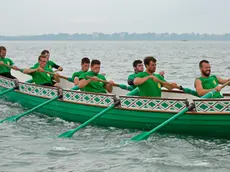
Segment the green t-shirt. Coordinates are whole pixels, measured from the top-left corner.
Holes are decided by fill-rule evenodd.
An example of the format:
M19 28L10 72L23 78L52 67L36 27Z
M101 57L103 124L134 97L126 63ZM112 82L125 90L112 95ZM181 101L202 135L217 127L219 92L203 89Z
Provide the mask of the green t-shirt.
M151 79L148 79L147 81L142 84L136 86L139 88L140 92L140 96L153 97L161 97L161 89L162 85L161 84L156 82ZM136 78L143 78L147 76L149 76L151 75L146 72L141 72L137 74ZM159 74L153 74L153 76L154 76L159 79L159 80L164 81L166 82L164 78Z
M137 75L137 73L134 73L128 76L128 83L133 89L137 87L133 84L133 82Z
M36 70L36 72L29 74L32 76L34 83L39 85L46 84L48 83L53 84L52 77L53 76L44 72L37 72ZM53 72L52 69L48 68L43 69L50 72ZM29 69L36 69L36 67L32 67Z
M89 84L85 86L82 90L88 92L103 93L107 93L106 89L104 88L105 84L106 83L95 81L90 81L92 82L88 83ZM102 74L97 74L91 71L87 72L86 72L81 75L80 74L79 80L83 79L87 80L90 79L86 77L88 76L93 77L95 76L102 80L103 80L107 81L106 80L105 76L101 75Z
M11 68L8 67L3 65L0 65L0 73L10 73L11 69ZM4 62L3 63L11 66L14 65L13 61L11 59L7 58L0 58L0 61Z
M202 85L203 89L212 89L219 85L219 82L216 76L215 75L211 75L213 76L209 76L208 78L202 78L204 77L196 78L200 80ZM213 96L211 97L214 98L223 98L223 95L219 92L215 92Z
M78 77L84 73L85 73L87 72L80 70L82 71L74 72L72 76L72 77L73 82L75 77L76 77L80 78Z
M45 67L45 68L49 68L50 69L54 68L55 65L56 67L56 64L52 61L48 61ZM40 67L39 66L39 63L37 63L33 66L36 68Z

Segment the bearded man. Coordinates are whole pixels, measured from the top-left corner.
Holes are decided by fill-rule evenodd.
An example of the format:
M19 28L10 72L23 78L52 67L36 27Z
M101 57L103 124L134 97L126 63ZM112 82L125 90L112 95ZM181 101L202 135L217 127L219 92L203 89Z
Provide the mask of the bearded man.
M219 84L224 84L230 80L230 79L223 79L215 75L210 75L211 73L211 68L209 63L210 62L206 60L202 60L201 62L200 60L199 66L201 73L201 77L197 78L196 78L195 82L195 86L196 90L200 97L201 96L202 96L209 92L213 90L217 90L216 91L212 97L213 98L223 98L223 95L220 93L221 87Z

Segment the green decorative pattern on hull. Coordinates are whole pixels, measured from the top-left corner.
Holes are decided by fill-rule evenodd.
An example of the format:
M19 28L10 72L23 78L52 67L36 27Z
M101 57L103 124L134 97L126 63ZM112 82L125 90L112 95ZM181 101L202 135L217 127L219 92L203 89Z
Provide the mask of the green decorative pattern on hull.
M109 106L114 103L115 95L96 94L94 94L85 92L75 91L70 91L64 90L63 93L63 100L69 101L77 103L82 103L91 105L106 106L106 107Z
M194 100L195 104L196 111L199 112L209 112L207 113L225 112L230 113L230 100L228 99L212 99L210 100Z
M24 93L36 96L39 96L48 98L52 98L57 96L58 95L58 91L57 88L53 87L53 88L48 87L44 87L32 84L20 83L19 84L19 91Z
M142 98L134 97L120 96L121 104L121 108L126 108L136 110L159 110L173 112L177 112L181 110L186 107L186 99L179 99L181 100L175 99L166 99L154 98L156 99L148 98Z
M12 80L2 77L0 79L0 86L6 88L12 88L16 86L15 84L15 80Z

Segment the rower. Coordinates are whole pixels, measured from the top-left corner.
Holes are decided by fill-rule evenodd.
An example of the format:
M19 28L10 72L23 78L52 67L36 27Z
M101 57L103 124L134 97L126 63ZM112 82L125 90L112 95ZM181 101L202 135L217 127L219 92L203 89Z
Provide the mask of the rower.
M178 88L179 90L179 86L175 83L169 83L159 74L155 74L156 68L156 60L154 57L150 56L149 56L144 59L144 64L146 68L146 70L147 71L138 73L135 79L134 80L134 84L139 88L140 92L140 96L153 97L161 97L161 87L164 87L170 90L174 89L172 88Z
M88 71L90 63L90 59L86 57L85 57L81 59L81 70L77 72L74 72L72 76L72 81L73 81L75 86L79 84L79 76Z
M17 78L11 75L11 69L10 67L7 67L10 66L12 67L12 69L17 70L21 70L16 66L15 66L13 61L9 58L6 58L6 55L7 51L5 47L4 46L0 46L0 75L8 78L15 79ZM7 65L9 65L7 66L4 66L4 64Z
M54 73L54 75L50 75L50 74L46 72L51 72L53 73L52 69L48 68L47 65L47 57L43 55L41 55L38 57L38 61L39 67L34 67L34 66L29 69L25 69L24 68L23 73L31 75L33 80L35 84L47 86L57 86L57 85L60 81L59 75L58 73ZM52 80L54 79L55 81Z
M128 76L128 81L127 81L129 85L133 88L137 88L136 87L133 82L136 76L139 72L143 72L144 70L143 64L141 60L135 60L133 63L134 73ZM160 72L159 73L163 78L164 76L164 71L162 71Z
M46 66L47 64L46 68L54 69L52 68L54 68L60 71L63 71L63 68L62 67L58 65L54 62L50 60L49 61L50 53L48 50L43 50L41 53L41 55L43 55L47 57L47 62ZM39 66L39 63L37 63L33 66L36 68L40 67Z
M127 81L129 85L133 88L135 88L136 87L133 82L136 76L139 72L143 72L144 70L143 64L141 60L135 60L133 63L134 73L128 76L128 81Z
M223 96L219 91L221 90L221 86L219 86L219 84L223 84L229 81L230 79L223 79L215 75L211 75L210 77L211 71L211 67L209 61L205 60L201 60L203 61L200 61L199 66L201 74L201 77L197 78L196 77L195 83L195 87L197 92L199 96L202 96L209 92L213 90L217 90L216 91L212 97L213 98L223 98Z
M104 75L100 74L100 66L101 64L99 60L92 60L91 65L91 71L86 72L81 75L80 75L79 79L80 81L78 86L84 91L88 92L105 93L108 91L110 94L112 91L114 83L113 81L109 81L108 83L100 82L99 83L98 79L106 81L106 79ZM87 78L90 77L92 78Z

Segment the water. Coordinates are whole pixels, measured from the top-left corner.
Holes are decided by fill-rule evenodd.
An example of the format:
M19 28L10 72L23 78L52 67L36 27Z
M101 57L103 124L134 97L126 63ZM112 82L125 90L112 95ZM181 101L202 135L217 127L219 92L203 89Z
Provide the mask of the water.
M0 172L20 171L24 172L79 171L83 172L116 171L136 172L143 171L149 172L156 171L229 171L230 165L230 141L218 139L207 139L165 134L156 134L150 137L148 141L144 141L137 143L121 144L121 142L131 137L140 132L121 129L96 127L89 126L75 134L73 138L69 139L60 139L55 136L61 133L76 126L76 123L66 122L62 120L34 113L33 115L24 118L17 123L8 123L0 124ZM35 63L40 52L44 49L49 49L51 53L51 59L57 63L64 67L63 75L69 76L76 70L80 70L80 60L83 56L87 56L93 59L98 59L102 61L102 72L105 72L107 77L119 83L125 83L128 75L133 72L132 65L133 60L140 59L147 55L154 55L158 61L157 71L165 70L167 81L174 81L181 85L191 88L193 88L194 79L199 76L199 71L198 64L200 60L205 59L210 60L212 67L212 73L216 74L224 78L229 78L230 74L230 42L0 42L0 45L5 45L8 50L8 56L12 58L19 67L30 67ZM25 111L19 104L14 104L0 100L0 120L8 116ZM230 87L224 89L224 92L230 92Z

